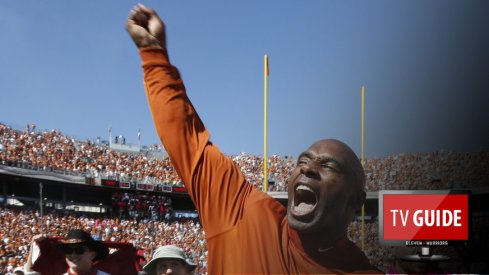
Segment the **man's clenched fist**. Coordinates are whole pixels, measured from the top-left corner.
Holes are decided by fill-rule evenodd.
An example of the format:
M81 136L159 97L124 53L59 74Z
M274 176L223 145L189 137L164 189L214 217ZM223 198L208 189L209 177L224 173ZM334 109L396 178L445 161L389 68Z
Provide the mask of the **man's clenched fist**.
M165 27L163 21L159 17L155 11L141 4L137 4L130 12L129 17L126 23L126 29L130 35L134 42L138 48L150 46L161 46L162 48L166 48L166 40Z

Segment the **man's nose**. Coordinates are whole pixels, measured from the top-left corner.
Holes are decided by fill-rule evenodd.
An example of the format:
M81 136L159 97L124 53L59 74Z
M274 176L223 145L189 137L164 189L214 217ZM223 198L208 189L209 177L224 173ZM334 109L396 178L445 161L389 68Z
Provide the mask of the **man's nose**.
M301 172L306 176L311 178L315 178L318 177L318 164L314 161L310 161L306 164L303 164L301 168Z

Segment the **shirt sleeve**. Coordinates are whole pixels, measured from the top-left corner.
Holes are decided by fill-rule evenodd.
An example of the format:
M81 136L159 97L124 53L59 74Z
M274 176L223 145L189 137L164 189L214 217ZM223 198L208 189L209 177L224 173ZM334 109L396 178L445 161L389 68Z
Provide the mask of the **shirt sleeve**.
M158 47L140 48L147 97L157 132L164 146L170 157L172 164L185 185L191 198L199 213L200 219L206 232L207 238L231 229L241 218L250 193L258 191L245 181L243 175L230 158L223 155L218 148L210 142L210 135L196 112L187 95L178 70L170 64L166 51Z

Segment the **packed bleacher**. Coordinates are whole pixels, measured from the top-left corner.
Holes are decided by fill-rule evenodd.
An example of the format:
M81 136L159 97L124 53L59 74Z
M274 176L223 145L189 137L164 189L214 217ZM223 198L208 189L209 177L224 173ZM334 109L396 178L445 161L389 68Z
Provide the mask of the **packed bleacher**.
M119 218L124 219L146 220L161 221L170 221L172 211L172 203L171 198L163 195L147 194L133 194L125 192L114 192L112 196L112 213L115 213Z
M125 242L133 244L136 248L143 252L146 260L150 260L153 250L160 245L174 244L184 248L188 258L199 264L197 274L206 274L207 266L207 250L204 231L197 221L182 219L169 222L149 219L138 220L131 218L127 219L116 217L111 218L94 214L90 215L66 211L52 211L45 213L42 220L38 209L33 209L14 207L0 207L0 223L5 226L0 227L0 274L6 274L8 270L24 266L32 237L37 234L42 233L52 236L65 236L72 227L81 228L91 233L92 237L97 240L116 242ZM378 245L378 222L374 221L365 223L364 235L365 253L373 265L386 272L394 260L397 248ZM487 226L488 215L481 217L477 217L474 221L475 228L474 232L480 232L475 236L474 243L487 243L488 233L488 228L479 228L480 224ZM356 221L351 223L348 229L348 237L361 248L361 223ZM444 248L443 253L456 259L457 253L451 248ZM452 266L456 264L458 269L463 270L463 262L452 262Z
M162 159L152 158L145 152L135 154L111 149L108 145L93 141L77 141L70 137L62 134L60 130L52 130L36 131L35 126L29 126L22 130L16 130L0 122L0 164L10 166L91 177L95 177L169 185L182 185L182 184L168 157ZM439 189L477 187L485 186L489 178L489 148L475 152L464 153L441 150L429 153L398 154L391 156L376 158L367 158L364 164L367 182L366 191L375 191L387 189ZM286 178L295 166L294 157L273 155L268 159L270 191L287 191ZM242 153L230 157L239 167L251 184L262 189L263 177L263 157Z
M1 207L0 212L0 221L3 226L0 229L0 274L5 274L10 270L23 266L27 258L31 240L34 235L42 233L54 237L66 236L67 232L72 228L81 228L90 233L94 239L98 240L116 242L125 242L133 244L136 248L144 252L144 257L149 260L155 247L166 244L174 244L184 248L187 257L199 264L198 274L205 274L207 265L206 260L207 251L204 232L197 221L181 219L171 222L142 219L141 220L112 218L94 215L89 216L82 214L65 211L51 211L44 214L42 220L38 209L16 208Z
M206 251L205 235L198 221L170 219L173 205L169 196L144 193L137 195L120 191L113 194L111 215L107 216L85 215L68 211L52 210L45 214L42 223L37 209L1 207L0 212L0 223L5 226L0 227L0 274L4 274L16 267L22 266L25 260L32 236L41 232L54 236L64 236L72 226L83 228L90 232L95 239L131 243L137 248L144 252L144 256L149 259L154 249L161 244L175 244L184 248L188 257L199 263L198 274L206 274ZM58 130L38 130L31 123L24 129L15 129L5 124L0 123L0 165L96 178L113 179L168 185L183 185L172 166L169 158L155 158L145 151L134 153L111 149L110 145L94 140L79 141L63 134ZM377 158L367 158L364 165L367 179L366 191L374 191L388 189L437 189L479 187L487 186L489 179L489 153L487 149L475 152L463 153L442 150L429 153L401 154ZM378 246L378 223L374 220L365 224L365 252L372 264L386 271L393 260L395 252L393 248ZM286 179L296 165L293 157L273 155L269 159L269 191L287 191ZM230 157L239 167L251 184L262 189L263 177L263 157L242 153ZM360 246L360 222L354 222L349 226L348 237ZM484 215L474 220L475 225L486 226L488 216ZM488 241L487 233L478 233L476 237ZM489 232L485 227L480 232Z
M489 179L489 149L468 153L441 150L429 153L401 154L379 158L370 158L366 159L365 170L367 181L367 190L372 191L391 189L404 189L408 190L431 189L449 189L458 188L481 187L486 186Z
M139 220L129 219L109 218L95 215L87 216L71 212L52 211L44 215L42 223L38 209L8 208L0 208L0 223L7 225L0 228L1 245L0 258L6 259L0 265L0 270L5 272L9 265L13 268L24 265L29 248L31 237L42 232L50 236L65 236L69 230L74 227L83 229L91 233L94 239L115 242L126 242L131 243L138 249L144 251L145 258L149 260L153 251L157 246L165 244L173 244L183 247L188 257L199 264L198 274L204 274L207 266L206 259L207 252L204 232L198 222L186 220L169 222L146 219ZM384 247L379 249L378 245L377 222L366 223L366 254L374 265L383 268L389 264L388 260L392 260L392 248ZM358 221L349 226L348 236L360 246L360 229Z
M154 158L149 158L147 152L139 154L134 154L126 152L113 150L105 144L89 141L78 141L68 136L63 135L59 130L47 130L36 132L34 127L28 127L24 130L16 130L0 122L0 164L17 167L90 177L100 177L110 179L133 180L154 183L159 182L167 184L175 184L179 182L178 176L171 165L168 158L161 160Z

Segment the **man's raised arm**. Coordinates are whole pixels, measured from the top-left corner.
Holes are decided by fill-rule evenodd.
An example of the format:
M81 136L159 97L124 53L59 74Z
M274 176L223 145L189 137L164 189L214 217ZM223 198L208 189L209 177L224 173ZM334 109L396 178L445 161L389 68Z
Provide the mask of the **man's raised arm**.
M178 70L169 61L166 46L165 26L154 10L148 8L138 4L130 13L126 28L134 42L139 49L143 63L145 86L150 107L157 132L178 174L183 181L198 211L205 230L208 237L229 229L239 220L241 208L252 189L238 169L231 160L223 155L218 148L209 142L210 136L188 98Z
M191 173L193 159L207 142L209 136L190 102L187 97L183 82L177 69L170 64L166 46L166 36L164 23L154 10L139 4L131 10L126 25L127 30L140 52L142 58L146 92L156 129L181 179L186 183L191 182L188 177ZM182 140L187 137L191 138L198 137L185 144Z

